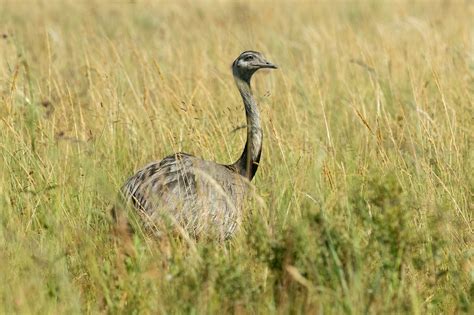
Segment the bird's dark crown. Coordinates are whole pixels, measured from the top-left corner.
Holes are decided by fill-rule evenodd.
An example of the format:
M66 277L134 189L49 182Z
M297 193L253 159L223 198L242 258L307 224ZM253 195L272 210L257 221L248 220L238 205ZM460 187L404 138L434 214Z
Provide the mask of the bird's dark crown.
M232 67L234 67L238 61L247 57L250 56L262 57L262 54L259 52L251 50L249 50L241 53L234 61L232 65Z

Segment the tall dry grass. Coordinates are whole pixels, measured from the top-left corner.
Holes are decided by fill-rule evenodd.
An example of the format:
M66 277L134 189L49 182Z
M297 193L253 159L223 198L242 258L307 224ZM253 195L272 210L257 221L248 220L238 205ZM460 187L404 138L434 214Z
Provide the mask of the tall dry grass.
M72 1L2 1L0 8L0 302L2 313L274 313L433 313L472 313L473 309L473 170L472 129L474 81L472 2L337 2L181 1L177 3L148 1L118 2ZM263 156L241 231L228 243L190 242L171 237L158 241L139 233L130 238L112 231L109 210L122 182L140 166L178 150L224 163L232 162L240 155L246 132L236 129L245 123L242 105L230 72L230 63L242 50L257 49L281 67L279 71L255 76L255 89L262 112L265 139Z

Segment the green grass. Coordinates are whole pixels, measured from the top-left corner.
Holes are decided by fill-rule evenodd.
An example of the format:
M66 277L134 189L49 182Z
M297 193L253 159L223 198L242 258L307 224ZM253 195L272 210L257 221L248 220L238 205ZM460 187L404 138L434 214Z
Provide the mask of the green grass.
M0 313L225 313L434 314L473 313L474 280L473 187L473 131L474 59L472 14L474 9L471 2L297 2L171 2L45 1L2 1L0 13ZM131 238L113 229L109 212L122 182L142 165L178 150L227 164L238 158L245 140L245 130L232 131L245 122L242 104L230 72L230 64L242 50L259 49L281 69L256 75L254 85L262 114L265 138L262 160L247 207L243 226L234 239L226 243L189 242L170 236L158 241L139 232Z

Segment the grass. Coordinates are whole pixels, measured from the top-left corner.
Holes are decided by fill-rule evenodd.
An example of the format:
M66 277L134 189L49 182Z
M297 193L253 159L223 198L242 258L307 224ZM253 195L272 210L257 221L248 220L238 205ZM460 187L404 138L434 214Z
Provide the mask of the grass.
M471 2L277 2L188 1L179 3L84 1L25 2L2 1L0 15L0 313L223 313L435 314L472 313L474 290L473 183L473 136L474 55ZM123 181L143 164L179 150L226 164L238 158L245 140L245 130L232 131L245 123L243 108L230 73L230 64L242 50L259 49L281 69L256 76L254 85L262 113L265 138L262 161L246 208L243 226L234 239L226 243L190 242L171 237L159 241L139 233L130 238L113 232L109 210Z

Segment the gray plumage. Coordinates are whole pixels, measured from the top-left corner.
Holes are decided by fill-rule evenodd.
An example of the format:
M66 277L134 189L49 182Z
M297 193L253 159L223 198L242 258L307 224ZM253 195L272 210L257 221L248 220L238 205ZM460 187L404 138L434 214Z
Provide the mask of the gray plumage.
M243 100L247 121L247 140L243 151L239 159L231 165L223 165L210 161L206 161L185 153L177 153L169 156L160 161L148 164L127 180L122 188L122 192L127 202L132 203L139 212L147 225L159 230L162 224L171 224L181 229L191 236L196 238L203 235L225 239L233 235L240 222L242 205L249 183L255 175L260 160L262 145L262 134L259 111L251 91L250 82L252 76L258 69L265 68L276 69L275 65L265 60L259 52L251 51L245 51L233 63L232 70L235 81Z

